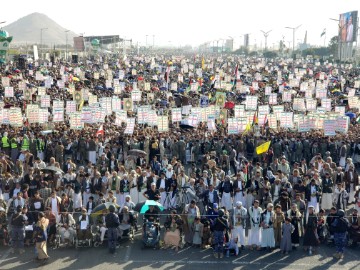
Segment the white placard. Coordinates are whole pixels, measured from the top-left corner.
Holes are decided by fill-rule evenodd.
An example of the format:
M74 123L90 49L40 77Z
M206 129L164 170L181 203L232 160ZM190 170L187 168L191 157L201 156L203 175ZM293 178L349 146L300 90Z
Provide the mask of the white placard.
M68 114L68 115L76 112L76 103L75 101L71 101L67 100L66 103L66 114Z
M64 108L53 108L53 122L63 122L64 120Z
M257 105L258 97L256 96L246 96L246 101L245 106L246 104L246 110L257 110Z
M135 126L135 118L127 118L126 121L126 128L124 132L124 134L133 134Z
M282 112L280 115L280 127L285 128L293 128L293 112Z
M172 118L172 122L181 122L182 120L182 109L180 108L172 108L171 112Z
M14 97L14 88L12 87L5 87L5 97L10 97L8 98L13 97Z
M40 103L42 108L49 108L50 106L51 99L50 95L44 95L40 97Z

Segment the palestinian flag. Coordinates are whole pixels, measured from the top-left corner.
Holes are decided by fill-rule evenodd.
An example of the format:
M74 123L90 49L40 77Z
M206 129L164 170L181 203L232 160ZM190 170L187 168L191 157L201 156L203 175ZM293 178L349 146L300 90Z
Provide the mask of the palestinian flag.
M254 114L252 126L255 126L253 125L258 124L258 116L257 112L258 114L257 110Z

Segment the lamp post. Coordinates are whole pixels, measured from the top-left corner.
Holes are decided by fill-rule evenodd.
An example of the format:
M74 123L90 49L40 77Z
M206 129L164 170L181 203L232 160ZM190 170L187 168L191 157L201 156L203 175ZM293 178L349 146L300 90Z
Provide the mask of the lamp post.
M330 20L338 22L339 31L338 34L338 39L339 57L339 75L340 87L340 91L342 91L342 78L341 74L342 72L341 67L342 59L343 43L341 39L340 33L341 33L344 27L346 27L346 24L342 25L340 24L340 20L332 18L329 18Z
M296 27L286 27L284 28L291 29L293 32L293 50L292 50L294 54L295 48L295 35L296 29L297 31L300 26L301 28L301 25L300 25Z
M43 31L49 29L47 28L41 28L40 31L40 46L41 56L42 54L42 45Z
M230 36L227 36L230 38L231 42L231 49L230 47L231 53L233 51L234 43L234 38Z
M263 34L265 38L265 47L264 51L268 50L267 49L267 39L269 35L269 33L273 30L270 30L266 32L262 30L261 31Z
M243 35L240 35L239 38L239 49L241 49L241 40L243 37Z
M68 32L71 30L65 30L66 40L66 50L65 59L67 62L68 56Z

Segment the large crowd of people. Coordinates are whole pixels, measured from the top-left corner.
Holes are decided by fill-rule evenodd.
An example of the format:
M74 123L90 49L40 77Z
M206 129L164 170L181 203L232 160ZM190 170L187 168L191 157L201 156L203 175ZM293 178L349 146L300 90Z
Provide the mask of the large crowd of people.
M294 251L301 243L311 256L321 243L335 242L336 248L335 258L341 259L348 244L356 248L360 239L360 196L358 170L360 159L358 109L359 71L350 65L344 65L339 76L339 67L329 62L321 63L311 59L284 59L242 58L231 55L177 56L164 54L120 57L103 55L85 59L79 63L39 61L29 63L21 70L12 61L1 67L1 134L0 229L1 245L11 245L12 251L26 252L23 247L35 242L38 253L37 260L48 260L47 243L52 243L59 232L62 242L90 238L92 222L99 225L100 243L104 241L105 233L110 240L134 226L140 217L135 210L136 205L148 200L158 201L164 209L162 213L151 205L144 217L143 235L146 235L146 221L157 223L156 229L166 228L161 240L164 248L172 246L177 250L185 245L213 249L216 258L240 253L242 249L271 250L278 247L284 255ZM107 202L117 207L107 207L98 215L92 215L94 208ZM310 99L315 101L315 110L299 104ZM266 141L271 145L264 151L258 151ZM327 120L332 121L332 129L323 124ZM111 253L116 249L114 243L109 243ZM343 125L344 118L346 127L338 131L337 125ZM330 100L330 106L323 105L323 99ZM20 110L20 120L16 118L16 110ZM278 115L275 110L280 106L282 110ZM165 223L161 225L162 216L166 217ZM264 106L268 106L268 112L263 113ZM90 119L85 117L90 110Z

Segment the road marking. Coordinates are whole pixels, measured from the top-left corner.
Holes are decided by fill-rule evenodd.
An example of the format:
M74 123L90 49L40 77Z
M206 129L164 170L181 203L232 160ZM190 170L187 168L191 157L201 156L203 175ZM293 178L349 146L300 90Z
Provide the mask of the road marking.
M6 260L10 253L11 249L11 248L7 250L1 258L0 260L0 264L1 264Z
M232 265L261 265L265 264L263 262L243 261L237 261L215 260L208 261L202 260L179 260L175 261L167 260L133 260L125 262L129 263L152 264L186 264L184 265L193 264L198 264L207 265L211 264ZM271 264L272 267L277 266L297 267L296 268L302 267L306 267L312 265L311 263L307 263L285 262L281 262L277 261L272 263ZM346 265L347 267L352 266L357 266L358 262L353 261L351 262L347 262ZM322 263L317 266L322 266L326 264L327 263Z
M131 246L132 245L128 246L125 254L124 260L125 262L129 261L129 260L131 253Z

